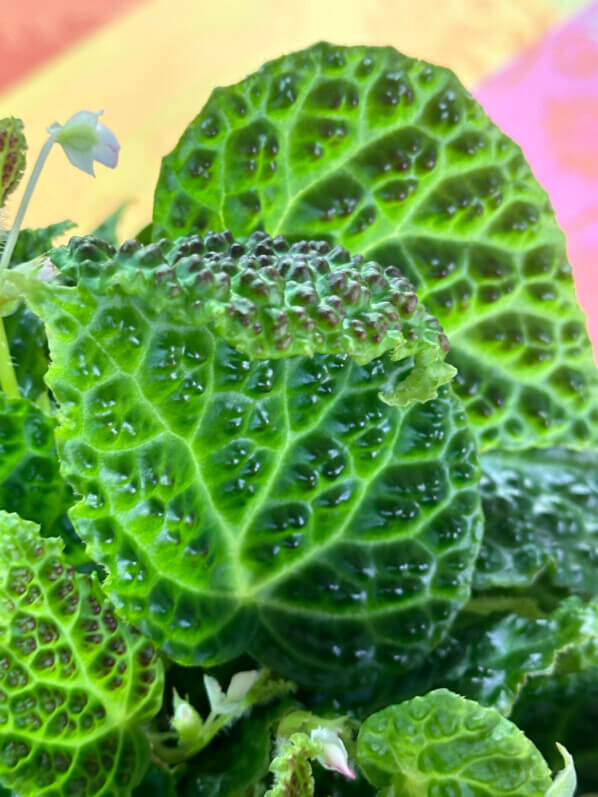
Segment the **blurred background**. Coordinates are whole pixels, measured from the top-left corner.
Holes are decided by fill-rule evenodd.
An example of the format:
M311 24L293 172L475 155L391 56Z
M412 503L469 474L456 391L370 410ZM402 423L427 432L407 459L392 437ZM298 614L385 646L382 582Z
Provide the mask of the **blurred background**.
M162 156L173 148L186 124L196 115L213 87L234 83L267 60L324 39L341 44L389 44L410 55L452 67L496 122L521 145L539 180L549 192L558 217L567 234L579 299L589 316L595 348L598 344L598 149L598 1L564 0L273 0L77 0L0 0L0 116L14 115L23 118L32 161L44 140L46 127L54 121L65 122L77 109L104 110L103 121L115 131L122 145L120 165L114 172L98 166L96 181L76 169L65 168L64 155L57 149L52 153L29 210L25 225L40 226L70 217L83 233L92 229L123 201L130 201L119 230L123 236L132 236L150 220L153 192ZM5 223L9 223L19 201L19 193L12 198Z

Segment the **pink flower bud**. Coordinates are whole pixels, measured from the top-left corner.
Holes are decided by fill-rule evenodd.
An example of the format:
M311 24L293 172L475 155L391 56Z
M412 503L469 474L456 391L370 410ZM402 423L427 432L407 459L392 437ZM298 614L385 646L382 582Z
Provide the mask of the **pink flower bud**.
M351 779L355 779L355 773L350 767L348 761L348 755L344 744L338 735L328 728L319 727L311 731L310 738L312 742L318 741L322 744L323 751L321 755L316 756L316 760L326 769L332 770L338 772Z

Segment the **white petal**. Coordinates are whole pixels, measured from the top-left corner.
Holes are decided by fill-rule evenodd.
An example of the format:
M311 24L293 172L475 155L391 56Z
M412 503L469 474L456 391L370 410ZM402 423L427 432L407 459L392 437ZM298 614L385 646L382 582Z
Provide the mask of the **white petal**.
M91 176L95 176L93 165L93 156L91 150L83 150L66 145L63 144L63 149L68 159L74 166L91 175Z
M243 671L235 674L231 679L226 696L228 702L239 702L243 700L249 691L258 679L259 675L257 670Z
M218 713L222 713L221 709L224 703L224 696L219 683L214 677L205 674L203 678L205 688L210 705L211 711Z
M111 168L117 167L120 145L114 133L106 126L98 122L96 126L97 142L92 151L93 159Z
M103 113L103 111L93 112L85 110L81 110L76 113L65 123L64 127L83 125L89 126L93 128L98 124L98 119Z

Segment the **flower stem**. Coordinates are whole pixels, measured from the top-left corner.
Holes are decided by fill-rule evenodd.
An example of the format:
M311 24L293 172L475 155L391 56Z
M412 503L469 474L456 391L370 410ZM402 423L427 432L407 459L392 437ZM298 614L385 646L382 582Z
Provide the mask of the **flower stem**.
M44 144L41 149L30 176L12 227L6 240L0 261L0 275L4 269L8 267L27 207L40 174L54 142L53 137L50 137Z

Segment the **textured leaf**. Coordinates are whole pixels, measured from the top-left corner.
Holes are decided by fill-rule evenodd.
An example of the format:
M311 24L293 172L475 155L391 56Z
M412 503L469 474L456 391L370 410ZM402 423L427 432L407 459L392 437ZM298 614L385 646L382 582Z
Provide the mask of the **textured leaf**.
M20 230L15 247L11 256L10 264L14 265L31 260L47 252L52 248L54 241L68 231L76 226L71 220L66 220L61 222L53 224L43 228L27 228Z
M20 181L25 168L27 144L23 132L23 124L21 120L13 117L0 119L0 208L4 206L7 198L15 189Z
M47 390L43 380L48 366L48 351L43 322L21 302L14 312L3 319L21 396L35 400ZM21 230L11 258L11 266L32 260L48 251L52 246L55 239L74 226L69 220L43 228Z
M339 689L350 679L374 689L377 677L417 665L438 642L467 597L481 529L476 449L459 403L445 386L436 400L402 408L379 398L380 393L392 398L409 377L418 354L397 362L372 339L373 359L360 365L345 354L317 354L313 357L283 356L276 334L264 341L254 327L240 337L238 315L221 318L222 301L211 302L214 283L241 285L235 245L213 237L204 246L224 252L202 256L192 248L204 245L200 239L137 249L126 243L113 259L110 249L84 239L56 252L54 259L79 285L70 287L31 282L29 298L46 322L53 362L47 379L60 404L63 422L57 434L65 475L83 499L70 514L78 532L110 574L105 589L130 622L150 634L175 661L208 666L250 651L257 659L294 680ZM317 331L334 346L362 346L363 361L368 353L359 337L337 337L315 313L313 330L288 346L320 344ZM435 350L439 330L422 318L416 325L423 350ZM266 271L295 256L260 253ZM225 342L225 337L267 359L251 359ZM331 252L316 255L336 273ZM311 266L313 253L300 250L302 261ZM265 303L255 313L268 325ZM215 319L208 327L199 323L212 311ZM389 329L391 351L398 343ZM218 269L225 263L231 277Z
M509 716L522 691L531 680L543 681L558 673L579 673L594 668L598 662L598 604L585 605L576 597L566 599L547 617L524 617L513 612L483 616L465 611L461 613L446 639L431 653L423 667L411 671L399 679L389 680L386 691L380 693L378 705L423 694L434 688L445 687Z
M60 475L54 440L55 420L47 416L28 399L10 399L0 392L0 509L17 513L23 518L40 524L43 536L62 536L70 562L78 561L83 554L81 544L74 532L66 514L73 501L72 490Z
M58 540L40 538L34 525L12 515L0 513L0 780L24 797L55 797L67 795L126 797L141 778L149 759L149 745L139 726L159 710L162 693L162 669L154 648L139 634L120 623L93 577L76 574L65 562Z
M562 674L549 679L532 680L526 685L514 709L513 719L537 745L552 766L556 768L561 765L554 740L558 739L574 757L578 778L579 794L598 791L598 744L596 736L596 722L598 715L598 667L579 674Z
M485 622L480 618L472 621L469 627L452 635L435 654L436 672L443 682L459 693L509 714L524 684L530 679L549 676L562 668L583 669L598 662L598 604L583 605L576 597L565 601L548 618L534 619L510 614L499 620L491 618Z
M413 281L424 304L438 317L451 341L450 361L459 369L458 388L483 448L565 444L576 448L595 444L598 438L598 379L582 313L577 306L563 239L546 195L535 180L519 148L496 127L450 71L403 56L391 48L357 47L346 48L321 44L270 63L234 87L216 90L171 154L164 159L155 196L153 237L228 228L241 237L259 228L296 239L325 239L384 264L397 266Z
M483 542L477 564L474 585L479 590L495 588L529 587L543 570L549 583L573 592L598 594L598 452L575 452L564 449L526 451L524 456L502 451L489 452L482 457L483 475L481 485L486 522Z
M382 790L378 794L388 796L406 794L421 797L449 794L458 797L496 797L500 795L544 797L551 781L549 768L539 752L516 726L493 709L484 707L442 689L378 712L367 719L360 730L358 742L358 760L367 778Z

